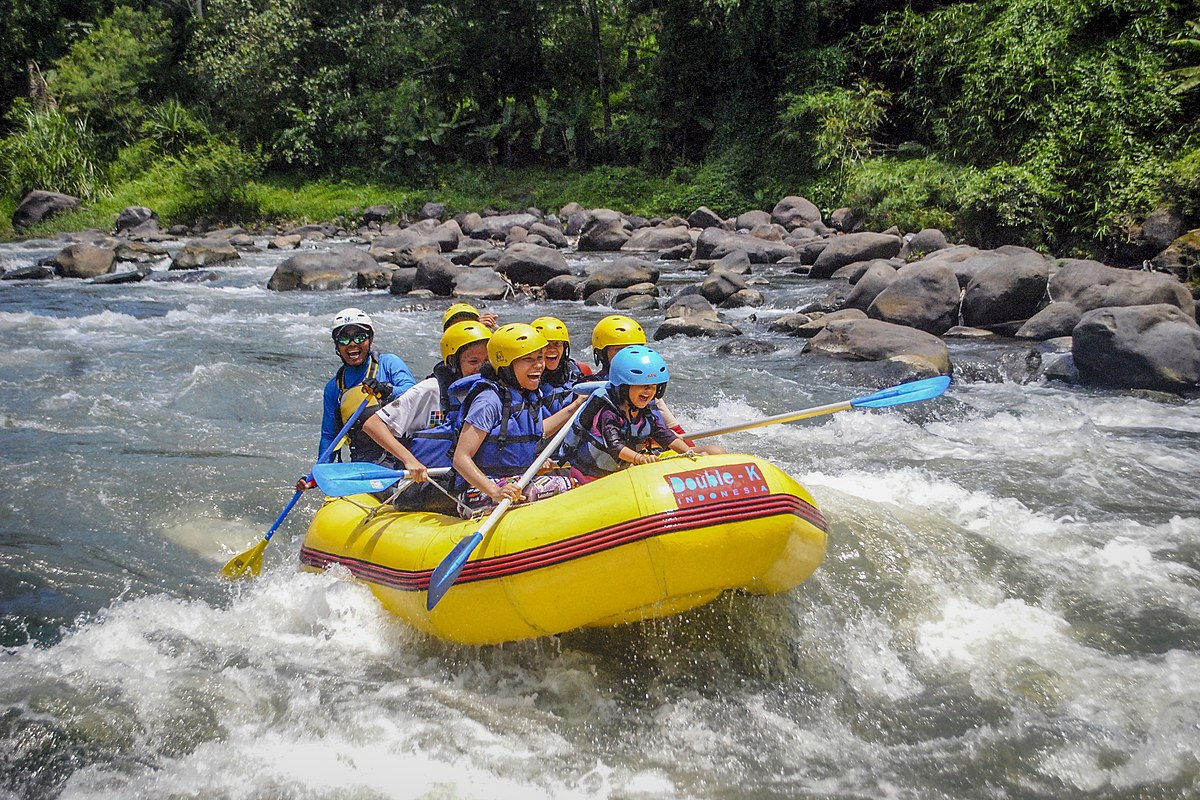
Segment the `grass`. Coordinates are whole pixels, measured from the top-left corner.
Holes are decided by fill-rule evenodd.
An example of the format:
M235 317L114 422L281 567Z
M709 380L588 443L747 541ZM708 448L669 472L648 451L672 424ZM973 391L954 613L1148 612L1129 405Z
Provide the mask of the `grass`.
M668 178L653 176L635 168L602 167L584 171L529 169L516 170L458 165L445 167L425 182L404 185L373 181L315 179L292 175L269 175L250 184L247 193L255 210L249 218L225 219L252 227L301 224L343 220L354 226L365 208L379 204L391 205L394 215L413 217L426 202L442 202L450 214L492 208L504 212L516 212L535 205L550 214L572 200L590 208L607 207L627 213L649 216L688 213L694 209L655 209L656 198L668 196L678 187ZM113 230L119 211L134 204L155 209L164 228L178 223L189 224L196 222L182 210L192 206L174 165L164 161L123 182L109 187L110 193L72 213L56 216L19 235L11 227L11 216L19 201L13 198L0 198L0 240L90 229Z

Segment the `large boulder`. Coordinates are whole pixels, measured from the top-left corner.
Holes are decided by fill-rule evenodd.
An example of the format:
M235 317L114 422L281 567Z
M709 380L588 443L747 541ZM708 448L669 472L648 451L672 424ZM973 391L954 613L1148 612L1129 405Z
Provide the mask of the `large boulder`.
M1071 335L1074 328L1081 319L1082 313L1074 304L1067 302L1052 302L1028 319L1013 335L1017 338L1043 341Z
M1054 301L1069 302L1084 312L1099 308L1157 304L1164 303L1176 306L1195 319L1195 304L1188 289L1171 275L1114 268L1094 261L1066 259L1053 263L1051 269L1057 266L1049 282L1049 294Z
M145 236L158 232L158 218L156 213L147 207L141 206L129 206L122 210L116 218L115 230L117 234L124 234L131 237Z
M820 312L788 314L775 320L770 326L770 331L808 339L813 338L831 322L842 320L864 320L868 319L865 313L857 309L845 309L828 313Z
M958 323L960 295L959 285L953 269L943 264L916 262L899 269L895 280L878 294L867 309L868 317L910 327L936 335L941 335Z
M786 258L794 257L798 254L795 249L783 242L770 241L741 232L733 232L718 228L706 228L695 242L695 259L720 259L734 251L740 250L744 252L752 263L774 263Z
M734 223L735 230L745 230L749 231L760 225L770 225L772 218L768 212L760 210L752 210L743 213L737 216Z
M689 215L686 220L689 227L706 229L711 228L719 228L724 224L724 220L716 213L706 206L700 206Z
M466 226L461 229L473 238L482 239L506 239L513 227L520 227L528 230L531 226L540 221L539 217L526 213L499 215L479 218L477 223L472 219L472 226L468 232Z
M828 278L840 268L854 262L876 259L889 259L899 254L902 244L900 237L888 234L869 232L847 234L830 239L817 256L809 273L810 277L820 279Z
M378 263L363 251L347 246L324 251L303 251L290 256L278 265L268 282L267 288L276 291L322 291L352 288L357 285L359 271L370 272L378 269Z
M771 221L789 230L801 227L807 227L822 220L821 212L815 204L803 197L797 196L787 196L780 200L773 208L770 215Z
M1085 313L1072 333L1072 354L1081 379L1086 383L1127 388L1162 389L1172 391L1194 390L1200 380L1200 329L1193 317L1171 303L1099 308Z
M630 237L624 218L617 212L607 209L596 209L590 212L590 216L580 233L577 247L578 251L619 251Z
M878 295L897 280L898 272L887 260L875 260L870 262L864 272L851 282L854 287L845 301L845 306L852 309L856 309L866 312Z
M218 264L240 259L241 257L236 248L225 238L204 238L188 242L176 254L170 266L170 270L182 270L203 268Z
M462 274L473 270L469 267L463 267L455 264L447 258L439 254L424 256L418 263L413 285L413 290L428 290L439 296L447 297L452 296L457 280Z
M919 260L933 253L946 249L950 246L944 233L938 229L923 229L916 233L906 236L899 256L907 261Z
M572 275L563 275L550 280L542 287L548 300L566 300L573 301L583 299L583 287L586 277Z
M741 331L735 327L720 321L717 311L706 299L697 294L690 293L680 295L671 300L666 310L666 318L653 335L653 339L657 341L676 335L699 337L724 338L741 335Z
M1152 266L1156 269L1171 273L1181 280L1194 280L1200 276L1200 228L1186 232L1175 239L1151 260Z
M57 214L78 209L82 203L79 198L61 193L39 190L35 190L26 195L12 215L11 221L14 229L18 231L22 231Z
M651 263L633 256L625 256L610 262L605 262L589 265L586 269L587 275L582 288L583 295L588 296L599 290L609 288L624 288L645 283L655 284L659 280L660 270Z
M455 275L451 293L453 297L473 300L497 300L502 299L512 292L512 286L501 274L493 270L481 269L461 269Z
M571 274L571 270L563 254L556 249L529 243L516 243L504 251L493 269L515 284L524 284L540 286L558 276Z
M902 365L909 371L923 377L951 374L951 367L948 349L942 340L933 335L912 328L872 319L839 319L827 322L821 331L810 340L809 347L811 351L850 361L892 362Z
M63 277L88 279L110 272L114 262L115 254L114 249L82 243L76 243L64 248L55 256L56 272Z
M749 288L745 278L733 272L722 270L714 270L706 276L700 287L700 295L713 304L721 304L739 292Z
M649 227L636 230L619 249L625 252L657 252L684 245L691 247L692 239L689 229L685 226L676 227Z
M981 270L967 286L963 298L961 309L964 325L985 328L1015 321L1025 321L1034 316L1044 302L1049 275L1049 264L1044 258L1036 254L1013 256L1001 259Z
M431 231L409 228L395 234L378 238L372 242L368 251L369 256L379 262L389 263L401 267L415 267L420 260L428 256L442 253L442 243L432 236Z

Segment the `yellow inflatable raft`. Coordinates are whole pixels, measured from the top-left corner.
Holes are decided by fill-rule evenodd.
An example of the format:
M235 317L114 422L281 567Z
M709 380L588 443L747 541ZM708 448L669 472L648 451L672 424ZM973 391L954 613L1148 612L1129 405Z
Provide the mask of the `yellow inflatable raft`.
M302 566L315 572L339 563L370 587L387 609L423 631L453 642L483 644L549 635L587 626L608 626L671 615L707 603L728 589L770 595L788 591L806 579L823 560L828 525L807 491L787 474L760 459L745 455L720 455L696 459L673 458L625 470L557 496L511 509L478 547L453 586L432 612L425 610L431 573L457 542L475 531L479 523L431 513L392 511L369 494L327 499L312 521L301 550Z

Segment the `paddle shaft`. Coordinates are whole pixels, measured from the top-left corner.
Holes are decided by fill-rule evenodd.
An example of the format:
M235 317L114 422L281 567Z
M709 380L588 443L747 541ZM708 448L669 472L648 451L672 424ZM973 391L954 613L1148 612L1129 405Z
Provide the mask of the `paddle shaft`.
M737 424L695 433L685 433L686 438L693 440L743 431L775 424L794 421L851 409L853 406L850 400L794 412L790 412L773 416L750 422Z

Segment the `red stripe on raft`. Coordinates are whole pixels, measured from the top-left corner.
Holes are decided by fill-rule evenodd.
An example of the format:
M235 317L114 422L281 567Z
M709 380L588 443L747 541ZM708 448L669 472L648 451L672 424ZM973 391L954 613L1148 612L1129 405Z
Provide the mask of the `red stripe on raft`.
M462 583L499 578L549 566L662 535L727 523L787 514L799 516L823 531L827 531L827 521L816 507L793 495L771 495L765 498L747 498L666 512L621 523L542 546L502 556L467 562L457 582ZM301 547L300 563L321 569L337 564L345 566L359 579L407 591L427 591L432 570L402 570L355 558L327 553L308 547Z

